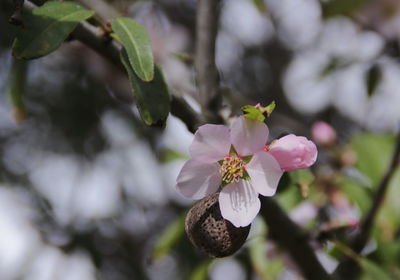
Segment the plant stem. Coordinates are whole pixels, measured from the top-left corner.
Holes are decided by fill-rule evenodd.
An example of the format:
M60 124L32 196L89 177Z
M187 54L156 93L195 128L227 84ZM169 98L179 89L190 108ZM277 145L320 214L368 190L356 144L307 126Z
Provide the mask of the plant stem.
M219 77L215 62L215 58L216 38L218 29L219 15L219 10L220 0L199 0L198 4L196 22L196 42L195 65L199 94L199 101L201 105L203 115L208 122L217 123L221 123L222 121L218 114L221 101L221 97L219 93Z

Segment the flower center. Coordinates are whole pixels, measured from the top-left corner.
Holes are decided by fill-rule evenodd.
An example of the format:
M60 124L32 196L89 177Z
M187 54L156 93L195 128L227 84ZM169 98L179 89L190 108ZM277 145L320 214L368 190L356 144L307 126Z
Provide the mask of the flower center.
M236 155L230 155L225 157L224 158L219 172L222 176L222 178L223 182L228 183L238 182L244 175L245 169L245 164L243 160Z

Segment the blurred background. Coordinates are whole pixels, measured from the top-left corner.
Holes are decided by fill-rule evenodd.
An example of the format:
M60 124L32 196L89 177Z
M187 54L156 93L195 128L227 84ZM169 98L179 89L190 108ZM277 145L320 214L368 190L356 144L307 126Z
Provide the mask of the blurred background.
M11 47L16 28L7 22L13 12L9 0L0 2L0 280L24 279L35 280L213 279L302 279L300 273L285 252L268 239L268 230L262 219L257 219L243 248L235 256L214 260L207 258L191 246L184 233L183 218L193 201L184 198L175 191L175 179L188 155L188 149L193 137L181 120L170 114L165 130L146 127L140 119L126 77L103 58L77 41L69 41L50 55L33 61L17 61L12 58ZM343 235L351 235L372 201L373 193L389 163L400 123L400 2L396 0L222 0L216 48L216 61L221 80L222 114L228 117L239 114L241 105L260 103L267 106L274 99L278 106L267 122L270 129L270 141L286 133L293 133L313 139L319 145L319 158L312 170L288 173L282 180L277 199L294 221L310 231L315 238L314 248L327 271L333 271L343 253L337 245ZM159 0L145 1L111 0L76 1L94 10L107 21L119 14L131 17L145 26L150 34L155 60L161 66L172 94L183 97L198 112L194 67L195 21L197 0ZM400 279L400 173L396 172L367 247L360 256L364 279Z

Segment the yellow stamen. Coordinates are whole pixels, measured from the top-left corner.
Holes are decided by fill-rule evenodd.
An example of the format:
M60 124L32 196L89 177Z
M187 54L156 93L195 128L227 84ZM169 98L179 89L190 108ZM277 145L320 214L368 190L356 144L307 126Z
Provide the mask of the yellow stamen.
M236 155L225 156L224 158L220 169L219 172L222 176L222 180L227 183L229 184L230 183L237 182L243 177L245 164L244 164L243 160Z

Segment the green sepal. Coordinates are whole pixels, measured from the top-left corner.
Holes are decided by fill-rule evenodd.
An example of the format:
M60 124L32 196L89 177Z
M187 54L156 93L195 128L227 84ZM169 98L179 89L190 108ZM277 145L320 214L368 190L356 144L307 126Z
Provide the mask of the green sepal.
M246 156L242 157L243 161L247 164L250 162L253 156L251 155Z
M244 174L243 175L242 180L250 181L251 177L250 179L250 176L246 170L244 170Z
M237 151L236 150L233 145L231 145L229 153L229 155L238 155Z

